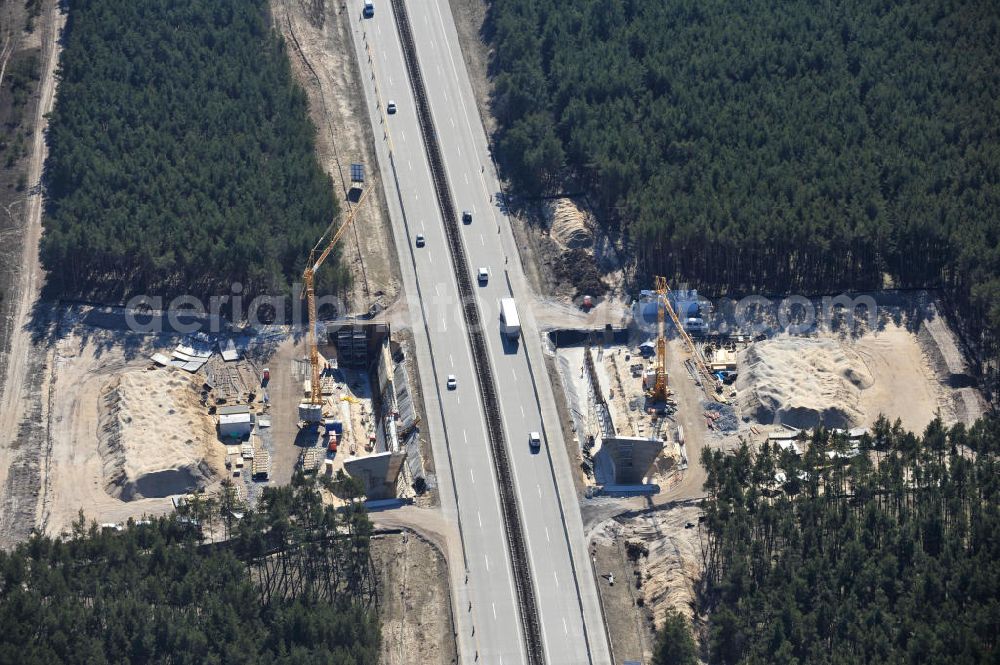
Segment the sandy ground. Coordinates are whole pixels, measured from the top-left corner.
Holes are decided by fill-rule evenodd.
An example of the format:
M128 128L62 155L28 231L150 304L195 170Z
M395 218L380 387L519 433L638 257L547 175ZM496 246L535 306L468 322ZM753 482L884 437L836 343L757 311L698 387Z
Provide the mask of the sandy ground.
M117 374L101 386L98 400L99 416L97 436L99 453L102 459L105 490L114 497L123 499L164 497L183 493L205 485L207 480L222 473L225 447L216 437L214 420L199 402L199 393L203 379L177 368L155 368L148 366ZM67 374L62 367L58 374L56 390L61 391L59 384ZM78 440L77 453L86 448L81 443L89 439L82 435ZM93 396L85 393L76 397L88 400Z
M753 344L742 353L738 365L739 377L737 383L743 413L765 424L781 423L800 428L810 428L822 423L830 427L847 428L859 426L864 417L862 394L874 386L874 376L853 344L843 344L833 336L810 338L784 336Z
M421 582L432 588L433 598L449 598L447 605L437 599L433 605L436 611L450 613L447 620L441 615L424 620L414 616L421 612L404 612L403 622L418 620L425 624L449 622L450 635L426 645L428 657L424 657L426 646L410 642L403 645L412 649L404 652L407 658L388 662L411 663L415 662L444 663L455 662L456 645L452 613L463 601L454 599L461 598L464 570L461 565L437 567L436 559L430 556L432 577L411 577L410 586ZM439 510L409 506L402 508L369 514L377 529L403 529L407 532L414 533L432 546L436 556L444 555L444 561L462 561L462 548L456 525L447 522ZM398 658L399 648L390 646L391 653L383 652L385 658ZM384 619L398 625L399 617L386 612ZM401 627L402 633L414 632L412 625L408 630L405 625Z
M872 386L862 392L861 401L864 413L862 424L869 427L882 413L891 420L899 418L906 429L920 433L938 413L949 425L957 421L956 415L948 402L949 387L938 382L916 335L897 325L890 325L884 330L867 335L857 342L856 349L873 379Z
M762 402L768 405L766 411L777 412L776 420L800 427L809 427L822 416L823 422L832 427L869 427L881 414L894 422L898 417L906 429L920 433L937 414L949 425L960 420L968 424L982 413L982 404L968 388L954 388L934 367L936 339L928 339L928 333L914 333L890 321L884 329L867 333L857 339L844 338L828 333L820 333L817 337L801 338L783 336L755 344L740 355L738 387L744 416L758 416L757 407ZM944 326L943 341L954 339ZM937 318L933 324L938 330L944 324Z
M49 416L39 408L41 395L45 390L45 350L33 340L32 319L43 277L38 260L38 243L41 232L42 201L39 189L34 189L24 209L23 233L21 237L21 258L6 294L10 309L9 319L3 321L9 344L0 359L0 374L4 378L0 390L0 486L2 490L0 501L0 546L9 546L27 536L35 525L40 513L39 498L44 492L38 472L47 446L33 437L32 431ZM58 60L59 46L57 38L63 27L66 17L59 12L55 2L46 5L37 24L42 50L42 71L27 180L31 188L40 183L46 152L44 136L55 93L55 68Z
M448 582L447 562L438 547L415 531L405 530L401 534L376 537L372 544L373 557L380 582L380 612L382 620L382 642L379 661L385 665L408 665L415 662L434 663L457 663L457 655Z
M351 163L362 163L369 180L377 175L372 131L364 106L360 76L351 45L348 5L338 0L271 0L271 10L275 26L286 39L293 72L308 94L312 119L317 128L317 152L322 166L331 176L339 192L342 208L347 207ZM398 296L401 282L394 259L395 253L382 186L377 184L376 191L358 210L351 230L341 242L342 261L350 270L353 282L347 300L353 311L365 312L378 301L383 308Z
M67 531L82 508L87 518L102 522L122 522L129 518L168 513L173 507L168 498L123 500L107 492L106 462L113 466L107 454L102 454L100 427L103 415L109 415L103 399L111 384L120 382L167 386L160 379L171 380L166 370L147 370L149 363L147 353L171 348L176 341L169 338L132 338L129 345L124 344L122 334L108 331L95 331L85 338L72 333L56 343L54 363L56 368L51 405L52 452L45 476L47 488L44 525L47 532L56 535ZM133 452L126 457L133 466L132 474L172 467L172 460L157 450L162 440L180 434L187 440L189 433L163 431L160 424L143 417L139 408L134 414L131 426L137 434L143 429L158 430L159 438L131 437ZM177 448L175 439L163 452Z
M959 346L956 338L942 317L936 316L924 321L919 331L918 337L929 361L931 367L939 381L951 388L950 396L955 418L963 422L971 422L982 415L987 408L982 395L977 388L969 383L969 366Z
M565 299L545 296L537 296L532 308L540 330L544 333L550 330L582 328L601 330L608 324L618 328L627 326L632 317L627 297L615 296L603 299L587 312Z
M590 546L600 578L598 586L605 609L616 663L628 659L649 662L655 642L654 630L661 626L667 610L676 610L690 618L693 614L694 584L701 571L698 527L684 528L688 524L697 524L698 508L689 504L665 509L633 512L605 522L594 532Z

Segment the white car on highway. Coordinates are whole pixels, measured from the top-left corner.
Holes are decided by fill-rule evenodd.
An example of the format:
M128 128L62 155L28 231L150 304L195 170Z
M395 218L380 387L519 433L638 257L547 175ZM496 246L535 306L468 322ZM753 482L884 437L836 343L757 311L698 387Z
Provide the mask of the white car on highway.
M455 376L450 374L447 378L446 385L448 390L455 390L457 387L457 380Z

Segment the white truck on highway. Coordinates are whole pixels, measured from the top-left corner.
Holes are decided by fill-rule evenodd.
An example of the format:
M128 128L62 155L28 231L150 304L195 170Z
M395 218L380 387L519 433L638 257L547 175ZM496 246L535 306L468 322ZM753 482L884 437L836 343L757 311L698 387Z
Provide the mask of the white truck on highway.
M502 333L511 339L516 339L519 337L521 328L514 298L504 298L500 300L500 329Z

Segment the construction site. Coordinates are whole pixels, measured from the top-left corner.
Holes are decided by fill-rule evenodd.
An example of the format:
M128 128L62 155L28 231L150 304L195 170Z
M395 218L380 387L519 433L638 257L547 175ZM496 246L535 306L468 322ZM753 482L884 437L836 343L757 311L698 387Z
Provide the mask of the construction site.
M312 278L353 221L372 185L362 191L363 172L358 164L355 171L357 190L352 210L317 243L304 277L308 318L303 330L295 326L236 327L207 317L183 320L202 331L184 334L179 323L167 313L133 312L121 307L71 306L53 314L57 321L46 362L51 370L37 376L41 416L35 421L47 445L40 447L41 501L29 524L37 520L48 533L64 533L82 508L87 517L108 524L168 512L193 493L218 494L224 480L232 480L237 499L253 507L266 485L288 483L296 470L335 477L345 473L360 480L368 499L411 501L431 488L423 470L417 415L404 348L391 338L388 324L365 317L328 323L319 319Z
M711 297L666 277L637 275L622 246L606 238L585 198L563 193L540 204L537 225L506 214L500 195L483 184L486 200L504 215L495 228L451 209L461 195L442 194L444 223L426 214L396 215L416 230L412 244L388 220L398 203L377 161L388 138L388 114L382 139L366 113L364 87L377 84L374 65L351 52L352 26L334 4L271 0L273 26L287 42L293 71L308 95L320 160L337 187L340 212L302 260L302 321L258 325L192 314L202 331L189 333L166 312L41 299L35 244L41 228L41 204L32 204L20 290L11 292L10 352L3 359L0 545L11 546L34 532L68 537L79 514L109 528L172 512L195 496L218 498L231 483L241 509L256 507L266 487L289 484L297 473L319 478L324 503L343 508L358 497L336 494L344 477L356 480L375 525L374 557L388 588L381 658L386 662L458 662L464 652L457 627L475 625L467 557L501 529L515 614L525 621L539 614L531 584L514 590L549 558L531 555L521 525L533 517L513 470L541 479L527 494L551 492L558 516L537 528L571 544L568 522L582 518L584 565L572 574L593 576L613 654L649 663L658 630L671 610L692 618L696 584L702 572L703 451L770 444L802 455L815 428L834 429L849 443L842 456L861 455L858 444L881 416L917 433L933 421L971 424L987 410L957 335L947 324L939 294L921 291L850 294L876 303L872 316L817 298L802 298L799 307L822 313L809 326L777 302L743 303ZM476 103L488 110L487 58L478 34L480 2L454 1ZM422 298L453 282L460 299L436 333L446 340L433 349ZM512 338L484 314L503 280L523 319ZM341 311L323 304L323 273L340 269L351 275ZM412 293L405 293L400 266L438 225L442 241L425 249L426 266L413 259ZM39 180L44 156L41 119L52 103L40 103L31 181ZM46 86L53 87L59 46L53 37L45 53ZM483 524L478 505L497 498L496 526ZM478 481L456 450L490 465ZM420 171L423 161L400 157L400 172ZM512 435L513 427L538 417L528 437ZM455 172L490 175L484 160ZM493 580L489 551L480 578ZM775 475L774 492L784 492L787 477ZM461 497L453 476L470 477ZM436 169L433 182L446 180L443 160ZM135 318L153 325L150 333L136 330ZM475 503L474 519L454 519ZM487 257L467 265L464 251ZM552 451L570 468L561 476ZM65 21L53 11L51 33ZM440 498L453 491L451 513ZM420 128L432 127L428 105Z
M926 294L878 293L876 316L853 319L841 308L828 324L820 323L804 331L778 322L777 305L736 326L731 303L716 305L688 289L671 290L664 279L657 278L651 290L641 292L629 305L630 317L602 327L550 330L549 338L574 437L572 450L580 463L583 513L612 637L626 654L651 656L655 631L669 610L691 616L695 583L700 574L699 506L705 474L698 461L704 447L731 451L744 441L755 447L767 442L804 453L811 429L821 426L841 433L856 444L843 455L857 454L856 442L881 415L919 433L937 416L947 424L974 422L987 408L978 390L962 379L969 373L956 338L943 319L937 302Z
M395 329L385 308L398 298L400 284L382 188L371 175L374 156L372 129L364 112L354 55L348 51L349 25L332 15L325 21L305 4L273 2L274 26L289 41L292 67L308 94L318 132L317 151L323 167L340 186L342 212L302 262L308 266L301 282L311 285L316 271L339 269L350 276L348 291L340 294L347 306L337 311L311 308L315 292L302 299L304 320L278 325L250 325L207 315L180 319L202 333L171 323L171 312L131 311L124 306L50 302L42 299L37 246L42 220L40 180L45 158L45 115L51 111L64 15L55 3L46 3L45 21L32 37L42 45L43 85L34 124L23 237L10 235L11 290L4 288L4 352L0 357L2 439L0 475L4 548L22 542L34 532L66 537L79 516L118 531L131 520L169 514L196 494L217 498L228 479L241 506L253 506L265 487L287 484L296 472L337 478L342 473L358 480L372 509L410 504L435 506L437 489L427 435L420 428L423 407L407 322ZM388 610L396 642L384 646L387 662L408 662L400 647L454 651L448 581L438 573L447 567L445 538L421 539L403 526L372 542L376 557L384 558L383 581L395 603ZM407 609L417 602L428 607L422 618L413 619ZM338 506L344 499L324 489L324 500Z

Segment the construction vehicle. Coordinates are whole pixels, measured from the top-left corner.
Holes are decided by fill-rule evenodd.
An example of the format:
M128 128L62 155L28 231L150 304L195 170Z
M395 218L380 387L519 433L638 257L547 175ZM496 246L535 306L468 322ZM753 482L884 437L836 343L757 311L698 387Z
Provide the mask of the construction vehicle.
M665 277L655 276L655 289L663 304L662 311L658 307L659 327L659 335L657 341L657 383L659 379L659 368L664 367L663 373L664 389L666 384L665 359L665 348L666 344L663 332L663 311L669 315L679 334L685 342L692 355L694 363L707 385L714 387L717 398L721 400L723 384L708 368L696 346L670 303L671 292ZM658 387L655 383L653 391Z
M315 275L331 253L333 248L353 221L358 210L374 186L373 181L362 193L355 206L350 209L346 218L332 234L333 222L311 251L308 262L303 274L303 280L305 287L303 295L307 300L308 320L307 343L309 352L311 375L309 399L299 405L299 417L306 425L313 426L321 422L323 418L323 398L321 382L322 376L316 331L317 319L317 310L314 285Z

